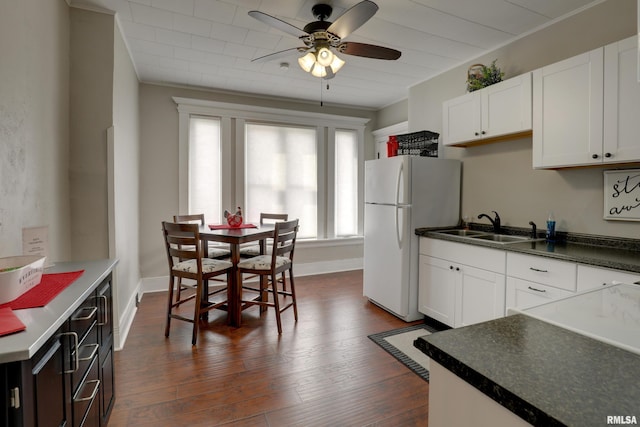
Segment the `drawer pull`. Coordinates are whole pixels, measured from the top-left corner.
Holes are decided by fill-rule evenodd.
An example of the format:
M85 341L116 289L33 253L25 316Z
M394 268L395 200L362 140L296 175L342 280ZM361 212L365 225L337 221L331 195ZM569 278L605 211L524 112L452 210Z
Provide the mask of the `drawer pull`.
M545 293L546 291L546 290L534 288L535 287L528 286L528 289L538 292Z
M84 308L78 312L76 316L72 317L71 320L76 321L84 321L89 320L94 316L97 311L98 307L86 307L88 308ZM85 312L89 310L89 314L81 317L79 317L81 312Z
M99 344L89 344L85 346L82 347L93 347L90 355L86 357L78 358L79 361L90 361L94 357L98 350L100 346Z
M88 380L90 381L86 381L84 386L83 388L83 392L85 387L91 383L95 384L94 385L94 388L90 396L81 398L79 397L74 399L74 402L78 402L87 401L93 400L99 390L100 380Z
M73 351L70 352L71 357L74 359L74 363L75 367L73 369L69 370L65 370L64 373L73 373L79 370L79 360L77 356L79 351L79 341L77 333L73 332L64 332L59 335L70 336L73 338L74 342L73 347ZM73 354L77 355L74 358Z
M100 311L103 313L103 319L99 319L98 324L99 326L103 326L107 324L108 322L107 309L108 305L108 300L106 296L102 295L98 297L100 302L101 301L104 303L103 310Z
M538 272L547 273L548 273L548 270L544 270L535 268L534 267L530 267L530 270Z

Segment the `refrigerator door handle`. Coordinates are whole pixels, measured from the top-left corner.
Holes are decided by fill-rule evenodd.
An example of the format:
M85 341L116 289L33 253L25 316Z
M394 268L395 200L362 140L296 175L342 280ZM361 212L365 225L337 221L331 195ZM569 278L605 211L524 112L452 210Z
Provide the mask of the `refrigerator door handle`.
M400 204L401 202L400 198L401 192L401 185L404 172L404 163L400 163L400 167L399 167L397 175L396 188L396 195L395 199L396 205ZM397 220L397 216L396 214L396 218Z
M407 206L397 206L396 208L395 223L396 235L398 247L398 249L402 249L403 244L404 226L404 220L403 222L403 226L400 226L399 216L401 213L404 215L403 209L407 208L405 207Z

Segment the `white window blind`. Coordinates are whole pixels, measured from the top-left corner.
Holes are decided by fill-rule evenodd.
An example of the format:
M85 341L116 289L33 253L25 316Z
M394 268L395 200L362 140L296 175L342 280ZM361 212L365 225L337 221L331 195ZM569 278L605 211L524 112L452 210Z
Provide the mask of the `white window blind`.
M356 131L350 130L336 130L335 137L335 231L337 237L343 237L354 236L358 234L358 136Z
M189 213L204 213L207 223L221 223L221 153L220 120L215 118L191 116L190 120L189 141Z
M317 238L318 197L317 172L318 163L316 127L302 127L265 124L247 123L245 131L246 144L245 153L245 196L246 200L245 213L246 218L258 218L260 212L287 213L291 219L298 218L300 226L298 237L303 238Z

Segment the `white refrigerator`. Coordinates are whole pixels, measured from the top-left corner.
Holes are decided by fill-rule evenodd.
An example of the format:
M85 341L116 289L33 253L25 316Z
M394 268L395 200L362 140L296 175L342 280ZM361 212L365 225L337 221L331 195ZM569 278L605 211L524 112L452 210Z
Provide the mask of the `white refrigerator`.
M418 287L419 239L415 232L416 227L444 227L457 225L460 215L461 163L457 160L410 156L397 157L365 161L364 250L364 294L369 300L407 322L420 319L424 316L418 312Z

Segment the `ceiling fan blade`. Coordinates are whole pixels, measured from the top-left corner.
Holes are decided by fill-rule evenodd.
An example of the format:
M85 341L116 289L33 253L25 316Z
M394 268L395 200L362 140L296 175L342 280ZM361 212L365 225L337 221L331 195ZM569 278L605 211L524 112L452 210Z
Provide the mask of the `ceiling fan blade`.
M368 0L364 0L350 8L340 16L328 27L327 31L338 36L338 37L342 39L346 37L370 19L378 11L378 6L373 2Z
M296 37L303 37L308 35L308 33L298 28L293 25L272 16L256 10L248 11L248 15L266 24Z
M337 48L338 51L345 54L370 58L389 60L396 60L401 56L401 52L397 50L380 46L362 43L352 42L345 42L340 44Z
M298 52L303 53L310 48L304 47L299 47L297 48L292 48L277 52L259 57L252 60L251 62L260 63L269 61L286 57L293 54L294 52Z

